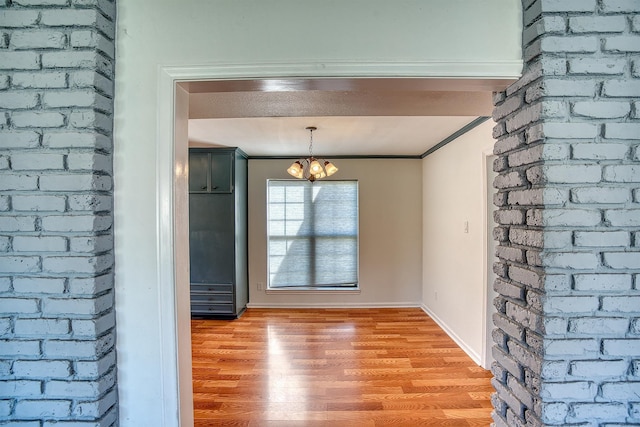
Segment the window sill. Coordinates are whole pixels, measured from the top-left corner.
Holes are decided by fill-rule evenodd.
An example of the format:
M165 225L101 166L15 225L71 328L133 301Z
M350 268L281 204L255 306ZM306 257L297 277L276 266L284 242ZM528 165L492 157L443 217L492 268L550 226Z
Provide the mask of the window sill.
M309 287L307 288L284 288L266 289L264 293L269 294L334 294L360 294L360 288L345 288L335 287L317 288Z

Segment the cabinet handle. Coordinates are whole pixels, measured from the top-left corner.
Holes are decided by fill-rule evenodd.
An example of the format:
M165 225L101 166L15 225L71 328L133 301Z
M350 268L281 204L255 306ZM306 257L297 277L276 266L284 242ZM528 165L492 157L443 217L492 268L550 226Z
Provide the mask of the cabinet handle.
M213 185L212 190L215 190L219 188L218 186L214 186Z
M203 186L201 186L201 190L206 190L207 188L207 186L205 185Z

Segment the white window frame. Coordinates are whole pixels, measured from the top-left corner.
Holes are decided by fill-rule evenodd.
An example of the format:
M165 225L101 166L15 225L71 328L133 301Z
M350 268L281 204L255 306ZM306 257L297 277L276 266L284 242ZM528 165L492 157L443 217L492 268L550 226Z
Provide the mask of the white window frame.
M329 293L333 292L340 293L351 293L360 294L359 253L359 184L358 180L326 180L320 181L317 183L330 182L354 182L356 185L356 247L356 280L354 284L349 284L332 286L328 285L318 286L279 286L271 287L270 255L271 251L269 246L271 238L270 225L270 205L269 182L282 182L299 183L302 185L315 185L318 183L310 184L304 181L285 179L268 179L266 187L267 194L266 201L267 224L266 226L267 248L266 252L267 258L267 283L265 291L269 293Z

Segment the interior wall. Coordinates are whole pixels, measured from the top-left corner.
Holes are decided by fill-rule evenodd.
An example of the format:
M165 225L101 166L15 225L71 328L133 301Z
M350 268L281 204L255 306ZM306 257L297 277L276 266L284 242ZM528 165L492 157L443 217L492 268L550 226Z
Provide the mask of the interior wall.
M483 346L483 306L485 302L483 293L484 275L484 216L483 189L484 179L482 170L484 161L483 152L493 146L492 130L493 121L489 120L423 159L423 272L422 295L423 307L458 343L476 362L480 363Z
M308 76L312 77L367 76L495 77L500 78L518 76L521 68L521 5L519 0L490 0L479 2L460 0L432 0L427 4L420 0L389 2L382 0L331 1L291 0L257 1L142 0L118 2L114 131L114 214L116 307L118 344L118 390L120 405L120 423L123 427L149 425L177 426L178 411L170 409L179 398L175 375L175 340L165 338L188 325L188 318L175 316L175 295L186 295L189 287L172 285L187 283L188 267L183 265L171 266L174 247L162 242L170 241L174 182L181 179L173 162L176 147L172 138L174 82L183 79L193 79Z
M286 169L290 164L291 160L249 160L249 255L250 306L270 307L287 306L359 307L376 306L419 306L421 301L422 225L422 166L420 160L406 159L337 159L333 161L339 168L339 172L332 179L357 179L359 188L359 294L328 292L308 294L259 291L257 283L267 283L266 179L289 179Z

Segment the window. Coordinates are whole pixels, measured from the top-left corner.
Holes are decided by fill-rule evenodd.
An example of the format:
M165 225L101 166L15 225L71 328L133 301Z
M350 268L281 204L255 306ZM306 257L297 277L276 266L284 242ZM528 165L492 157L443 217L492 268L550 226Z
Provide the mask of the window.
M287 288L358 288L358 181L317 181L269 180L267 200L268 210L268 285L270 289Z

